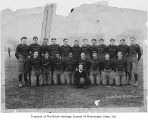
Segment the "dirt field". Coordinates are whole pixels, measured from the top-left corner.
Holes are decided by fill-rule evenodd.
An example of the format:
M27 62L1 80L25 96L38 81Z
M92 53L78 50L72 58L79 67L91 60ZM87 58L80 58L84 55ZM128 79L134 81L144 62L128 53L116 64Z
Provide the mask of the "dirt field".
M5 83L5 96L6 109L10 109L41 108L91 108L104 107L106 108L111 107L109 108L116 107L139 107L143 106L143 73L142 58L139 64L139 78L140 84L138 87L134 87L129 85L125 86L112 86L92 85L87 89L76 89L74 86L70 85L53 85L38 87L32 87L28 86L21 88L18 87L17 70L17 61L15 57L14 56L14 51L11 58L9 58L7 52L5 55L6 60L5 61L5 78L6 76ZM100 100L98 107L94 104L95 100Z

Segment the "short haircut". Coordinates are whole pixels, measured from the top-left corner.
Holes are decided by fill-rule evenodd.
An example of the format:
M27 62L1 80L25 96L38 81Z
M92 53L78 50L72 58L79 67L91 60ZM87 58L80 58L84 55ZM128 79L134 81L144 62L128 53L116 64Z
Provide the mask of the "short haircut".
M81 61L78 66L81 65L83 66L83 63Z
M23 36L21 39L22 42L22 39L26 39L28 38Z
M110 54L106 52L105 55L109 55Z
M92 39L92 41L96 41L96 39Z
M47 40L48 42L48 38L44 38L43 40Z
M49 52L46 52L44 53L49 55Z
M69 39L65 38L64 37L63 42L66 40L67 40Z
M32 53L36 53L35 52L39 53L37 50Z
M118 51L117 54L119 53L123 54L122 53L121 51Z
M110 43L112 41L115 41L115 39L110 39Z
M92 54L96 53L97 55L97 51L93 51Z
M34 41L34 39L38 39L37 35L36 37L35 35L33 38Z
M76 42L78 42L78 40L73 41Z
M125 39L121 39L120 41L125 41Z
M85 55L85 53L83 52L80 53Z
M99 41L104 41L104 39L99 39Z
M87 42L87 39L83 39L83 41L86 40Z
M51 38L51 42L53 40L56 40L56 38Z

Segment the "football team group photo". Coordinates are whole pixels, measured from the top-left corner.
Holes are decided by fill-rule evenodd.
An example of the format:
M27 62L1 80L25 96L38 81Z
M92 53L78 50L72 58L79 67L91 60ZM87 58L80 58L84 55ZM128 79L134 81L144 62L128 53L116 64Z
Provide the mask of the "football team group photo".
M146 51L144 41L147 35L146 30L147 12L143 10L131 9L114 7L110 6L108 2L102 1L97 1L99 2L88 4L82 4L70 7L68 11L66 11L66 6L61 8L67 12L67 16L63 16L57 13L58 8L57 3L49 3L39 7L13 10L9 9L4 9L2 12L2 59L2 101L4 110L13 111L14 109L19 111L28 110L45 112L44 110L50 112L77 112L89 112L86 110L93 110L93 108L102 112L125 112L129 111L134 112L144 111L146 103L145 81L146 75Z

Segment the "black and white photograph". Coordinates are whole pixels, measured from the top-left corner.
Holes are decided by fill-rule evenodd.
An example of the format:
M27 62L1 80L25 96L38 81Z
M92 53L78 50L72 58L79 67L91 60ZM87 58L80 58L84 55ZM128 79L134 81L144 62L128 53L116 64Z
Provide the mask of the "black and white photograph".
M144 4L143 0L128 1L126 0L101 0L74 0L42 0L25 0L20 1L14 0L14 2L10 4L5 4L1 12L1 112L5 113L24 112L59 113L85 113L89 112L113 113L115 112L120 113L135 112L142 113L147 112L147 103L146 99L147 95L147 49L144 40L147 40L147 29L146 25L147 19L147 10L135 8L140 4ZM132 3L134 7L130 7Z

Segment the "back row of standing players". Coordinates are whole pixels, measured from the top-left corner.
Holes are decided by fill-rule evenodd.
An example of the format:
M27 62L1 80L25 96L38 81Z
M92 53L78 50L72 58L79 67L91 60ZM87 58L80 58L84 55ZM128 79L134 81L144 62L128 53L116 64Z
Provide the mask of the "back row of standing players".
M63 39L64 45L60 46L61 45L56 44L56 38L52 38L51 41L52 42L49 46L47 37L43 39L43 44L41 47L38 43L38 38L36 35L33 39L33 43L28 46L26 43L27 38L22 36L21 41L22 43L17 46L15 55L18 60L19 72L18 79L19 77L19 86L22 86L22 77L24 74L24 80L26 84L28 83L27 74L30 73L30 77L31 75L33 80L35 75L39 81L39 77L42 72L43 78L43 84L58 84L58 77L60 77L60 82L63 84L74 84L74 71L78 69L78 64L83 64L83 69L86 70L91 84L113 84L120 85L131 84L137 87L138 83L138 75L137 70L138 62L141 57L141 52L139 44L135 44L135 38L131 37L131 45L129 46L125 44L125 39L121 39L118 46L115 45L115 39L110 39L110 45L106 46L103 39L99 39L99 45L97 45L97 40L92 38L92 45L88 45L87 39L83 39L83 44L80 48L78 39L74 41L74 46L68 45L68 39ZM28 57L30 58L28 63ZM28 64L25 64L27 60ZM39 84L39 82L36 83Z

